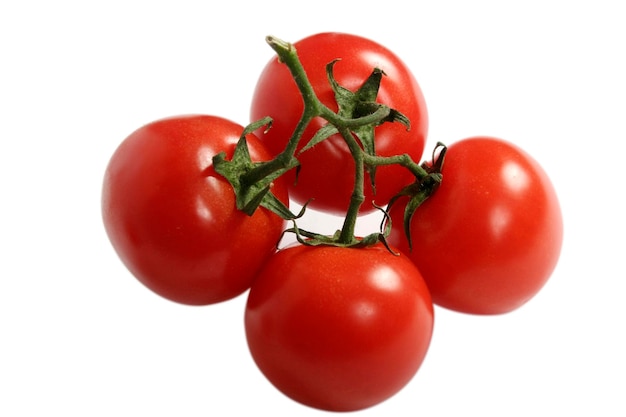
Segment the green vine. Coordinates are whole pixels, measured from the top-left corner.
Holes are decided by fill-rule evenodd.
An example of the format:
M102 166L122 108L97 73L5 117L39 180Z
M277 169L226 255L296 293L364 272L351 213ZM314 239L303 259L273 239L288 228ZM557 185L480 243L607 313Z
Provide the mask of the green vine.
M326 72L338 106L338 111L334 112L319 100L298 57L296 49L292 44L271 36L265 39L277 54L280 61L288 67L303 99L304 110L284 150L270 161L253 162L248 151L246 136L263 127L270 130L272 121L270 117L254 122L244 129L231 160L227 160L224 152L213 157L214 169L230 182L236 194L237 208L251 216L260 205L284 219L292 222L294 226L284 231L294 233L299 242L309 245L330 245L346 247L361 247L383 242L386 246L386 238L390 232L389 208L401 197L409 197L404 216L404 229L410 244L409 224L414 212L436 189L442 181L441 170L445 153L445 146L438 144L442 149L437 159L428 164L418 164L409 155L381 156L376 154L375 143L375 128L384 123L400 123L410 129L410 121L400 112L376 101L381 80L385 73L376 67L357 91L351 91L338 84L333 75L334 61L327 64ZM287 206L271 193L271 184L279 177L288 171L299 167L297 156L337 133L343 138L355 163L354 188L341 230L330 236L299 229L296 222L305 212L306 204L299 214L292 213ZM390 201L387 209L379 208L384 214L384 220L379 231L363 237L355 237L355 226L364 197L365 171L369 174L372 186L375 191L376 168L387 165L398 165L408 169L415 178L415 182L407 186ZM318 116L328 122L297 152L305 130L312 120Z

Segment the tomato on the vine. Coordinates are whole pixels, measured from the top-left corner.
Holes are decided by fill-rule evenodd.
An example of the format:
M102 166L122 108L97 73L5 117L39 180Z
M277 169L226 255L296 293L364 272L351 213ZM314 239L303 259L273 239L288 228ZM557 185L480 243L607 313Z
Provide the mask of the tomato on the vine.
M264 267L250 290L245 313L245 330L251 354L259 368L272 384L289 397L301 403L315 408L334 411L352 411L372 406L392 396L405 386L418 370L427 352L433 330L433 305L427 288L414 264L405 255L395 256L381 244L362 248L344 248L332 246L308 246L296 244L276 252Z
M303 67L318 98L332 110L337 110L337 104L325 70L326 65L337 58L341 60L334 65L334 77L341 86L353 91L357 90L376 67L384 71L376 101L404 114L410 120L411 126L409 132L402 123L385 123L375 128L375 147L377 155L386 156L408 154L416 161L420 160L424 147L428 121L425 101L421 90L410 69L392 51L377 43L362 37L341 33L321 33L303 39L294 44ZM301 166L296 184L294 171L290 171L290 195L294 201L301 203L310 202L309 207L335 214L343 214L347 209L354 186L354 161L343 139L337 134L298 156ZM268 116L274 119L272 127L265 135L258 135L274 155L283 151L303 112L303 100L288 68L275 57L265 67L258 80L251 104L251 121ZM378 167L376 178L376 195L370 185L369 175L365 180L365 203L361 207L361 213L374 211L373 201L382 206L405 185L413 181L412 175L404 168L397 166ZM307 128L300 143L301 149L325 122L318 117Z
M428 285L435 303L450 309L473 314L497 314L509 312L523 305L542 288L552 273L558 260L562 243L563 225L560 207L553 185L540 165L522 149L504 140L490 137L472 137L452 144L448 147L442 169L443 181L439 187L415 212L411 222L412 250L409 250L403 229L404 206L399 203L391 207L392 231L389 241L407 254L416 264Z
M249 288L255 275L265 261L273 252L284 227L284 220L261 207L251 217L236 209L234 192L229 182L213 170L212 156L224 150L230 157L244 128L226 119L205 115L189 115L158 120L139 128L122 142L111 158L105 173L102 198L102 213L105 227L114 248L123 262L136 278L156 293L170 300L191 305L209 304L233 298ZM254 135L247 135L247 141L253 160L265 160L270 157L264 147ZM287 187L280 178L271 190L283 202L288 203Z

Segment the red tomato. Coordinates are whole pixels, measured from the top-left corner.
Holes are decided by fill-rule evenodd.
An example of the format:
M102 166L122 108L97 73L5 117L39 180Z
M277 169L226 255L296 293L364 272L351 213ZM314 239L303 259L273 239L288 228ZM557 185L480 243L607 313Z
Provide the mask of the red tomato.
M381 82L378 97L379 102L399 111L408 117L411 123L410 132L401 123L385 123L375 129L375 145L377 155L388 156L407 153L417 162L422 157L427 129L427 110L421 90L410 70L394 53L373 41L353 35L338 33L320 33L295 43L300 60L319 99L332 110L337 110L334 94L328 81L325 66L337 58L342 59L334 65L334 75L339 84L353 91L357 90L374 69L378 67L386 73ZM300 155L301 169L297 184L290 187L290 196L299 203L304 203L314 198L308 207L336 214L344 214L348 207L354 184L354 162L346 145L338 134ZM280 153L285 147L303 112L303 100L287 67L274 58L267 65L260 76L252 99L251 116L253 121L269 115L275 120L268 133L260 137L274 155ZM385 205L404 185L413 182L414 178L407 170L398 166L379 167L376 178L377 192L374 196L367 174L365 188L365 201L360 212L365 213L374 210L373 199L379 205ZM325 122L321 119L315 119L309 126L300 142L301 148ZM292 170L290 184L294 184L295 174Z
M426 354L433 330L433 307L428 290L416 268L406 256L394 256L380 244L363 249L322 246L313 247L296 244L280 251L270 259L251 288L245 312L245 328L250 351L260 370L279 390L296 401L315 408L333 411L359 410L376 404L395 394L415 375Z
M555 191L547 175L534 159L518 147L497 138L474 137L449 145L442 171L443 180L436 192L417 209L411 222L412 249L410 253L403 230L402 217L404 208L400 203L391 208L392 230L389 242L408 254L418 267L428 285L435 303L449 309L476 314L496 314L509 312L523 305L541 289L552 273L560 254L563 232L562 216Z
M109 237L120 258L132 273L149 288L167 299L186 304L198 305L219 302L236 296L248 289L254 276L268 257L273 253L284 226L283 220L261 207L250 217L236 209L233 188L227 181L213 170L212 157L223 150L230 157L244 128L219 117L198 115L169 118L157 121L140 128L123 141L110 160L105 174L102 199L103 220ZM267 152L255 136L247 136L252 159L268 159ZM286 186L280 180L273 188L274 194L284 202L288 201Z

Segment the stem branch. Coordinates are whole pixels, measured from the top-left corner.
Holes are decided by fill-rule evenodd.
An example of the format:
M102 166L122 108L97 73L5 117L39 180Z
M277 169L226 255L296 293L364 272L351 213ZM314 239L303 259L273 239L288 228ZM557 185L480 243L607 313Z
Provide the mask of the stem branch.
M344 127L338 129L348 146L355 163L355 169L354 186L349 205L339 237L339 242L346 244L354 240L356 224L360 207L365 199L364 192L364 174L365 170L364 157L364 153L348 128Z
M374 156L365 153L363 156L365 165L375 167L389 165L399 165L407 169L418 179L423 179L429 174L421 165L413 161L411 157L407 154L404 154L392 156L382 156L378 155Z

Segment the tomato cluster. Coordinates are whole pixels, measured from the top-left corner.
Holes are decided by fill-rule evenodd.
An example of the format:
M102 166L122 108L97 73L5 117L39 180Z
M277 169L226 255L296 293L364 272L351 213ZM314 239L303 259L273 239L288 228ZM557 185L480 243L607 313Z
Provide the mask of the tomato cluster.
M557 264L563 235L561 212L553 185L537 162L516 145L494 137L474 137L438 147L431 160L420 164L427 133L427 110L421 90L409 68L390 50L368 39L343 33L321 33L292 44L267 38L278 54L262 71L251 102L251 124L246 127L217 116L189 115L162 119L143 126L127 137L113 154L105 172L102 197L103 223L114 249L131 273L148 288L168 300L191 305L205 305L229 300L248 291L244 323L250 353L265 377L285 395L310 407L333 411L353 411L373 406L394 395L410 381L424 361L433 331L434 305L470 314L502 314L519 308L541 289ZM346 213L345 227L332 237L298 229L296 220L307 212L293 214L289 209L290 200L333 215ZM354 219L377 208L383 212L382 230L367 237L353 237ZM278 250L277 245L284 231L296 233L298 242Z

